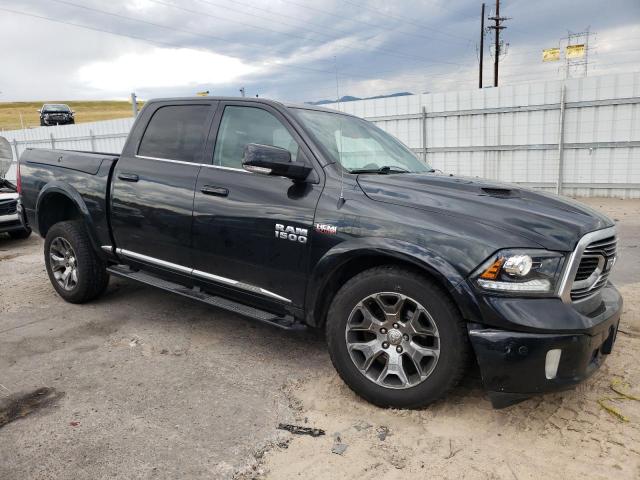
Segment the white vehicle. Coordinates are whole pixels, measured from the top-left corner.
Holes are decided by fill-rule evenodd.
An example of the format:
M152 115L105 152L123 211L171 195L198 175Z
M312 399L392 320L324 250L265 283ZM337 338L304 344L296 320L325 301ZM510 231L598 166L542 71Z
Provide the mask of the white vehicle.
M17 163L13 161L12 155L9 143L4 138L0 138L0 233L8 233L12 239L22 239L26 238L31 234L31 230L20 216L18 212L18 205L19 197L15 184L17 176L16 173Z

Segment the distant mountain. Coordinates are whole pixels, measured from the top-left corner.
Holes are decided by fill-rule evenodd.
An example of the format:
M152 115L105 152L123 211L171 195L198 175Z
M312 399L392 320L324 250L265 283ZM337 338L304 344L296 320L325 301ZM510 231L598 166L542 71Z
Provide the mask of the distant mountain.
M400 92L387 95L381 95L369 97L364 97L364 98L352 96L344 96L340 98L339 102L349 102L359 100L363 100L384 98L397 97L401 96L414 95L410 92ZM327 99L313 102L305 102L305 104L314 105L322 105L334 103L337 103L336 100L325 100Z

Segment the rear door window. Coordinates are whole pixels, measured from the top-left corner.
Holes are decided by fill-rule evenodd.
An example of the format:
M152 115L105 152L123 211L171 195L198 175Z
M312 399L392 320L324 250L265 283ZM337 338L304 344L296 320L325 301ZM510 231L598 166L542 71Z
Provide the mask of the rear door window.
M210 109L210 105L173 105L159 108L153 115L146 129L139 146L138 155L148 157L198 163L203 149L207 124L206 120Z

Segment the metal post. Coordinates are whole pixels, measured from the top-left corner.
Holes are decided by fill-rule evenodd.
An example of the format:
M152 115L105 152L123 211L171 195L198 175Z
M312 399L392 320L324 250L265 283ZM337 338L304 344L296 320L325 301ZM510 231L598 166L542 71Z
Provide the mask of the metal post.
M55 149L55 139L53 133L50 134L51 144L51 149Z
M483 88L483 65L484 43L484 27L485 9L485 5L483 2L481 9L481 28L480 35L479 58L479 88Z
M561 87L560 105L559 126L558 156L558 171L556 192L559 196L562 191L563 169L563 161L564 139L564 128L565 106L565 99L566 85L563 83Z
M426 164L427 161L427 115L426 108L424 105L422 108L422 143L423 159Z
M13 139L13 142L12 142L14 150L16 162L19 158L18 143L16 139Z
M499 39L500 31L500 27L499 0L496 0L496 9L495 18L496 16L495 25L495 40L494 77L494 87L498 86L499 65L500 49Z
M95 137L94 133L92 129L91 128L89 132L90 138L91 151L94 152L96 151L95 141Z
M131 97L132 109L133 117L137 117L138 111L137 101L137 97L135 93L133 92L131 93Z

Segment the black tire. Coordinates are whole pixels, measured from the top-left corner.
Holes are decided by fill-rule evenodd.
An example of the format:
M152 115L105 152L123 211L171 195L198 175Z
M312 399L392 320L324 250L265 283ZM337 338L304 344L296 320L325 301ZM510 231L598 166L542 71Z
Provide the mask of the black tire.
M109 277L105 264L98 256L92 247L90 239L85 227L81 221L63 221L52 226L47 233L44 246L44 253L47 272L54 288L65 301L72 303L83 303L95 299L105 291L108 285ZM70 245L73 250L77 271L77 282L74 287L69 290L60 285L53 274L53 261L50 256L51 244L58 238L64 239Z
M345 283L335 296L328 312L326 326L326 335L330 356L333 364L342 379L354 392L368 401L380 407L411 408L423 407L441 398L459 382L465 372L470 348L466 326L456 306L445 291L432 280L409 270L394 266L381 266L362 272ZM403 388L391 388L380 385L364 375L354 363L349 353L346 337L347 322L351 313L358 303L369 296L381 292L392 292L409 297L423 306L436 324L439 335L439 356L432 371L426 378L416 385Z
M9 236L13 239L17 240L24 239L28 238L31 234L32 232L31 228L24 228L26 229L10 231Z

